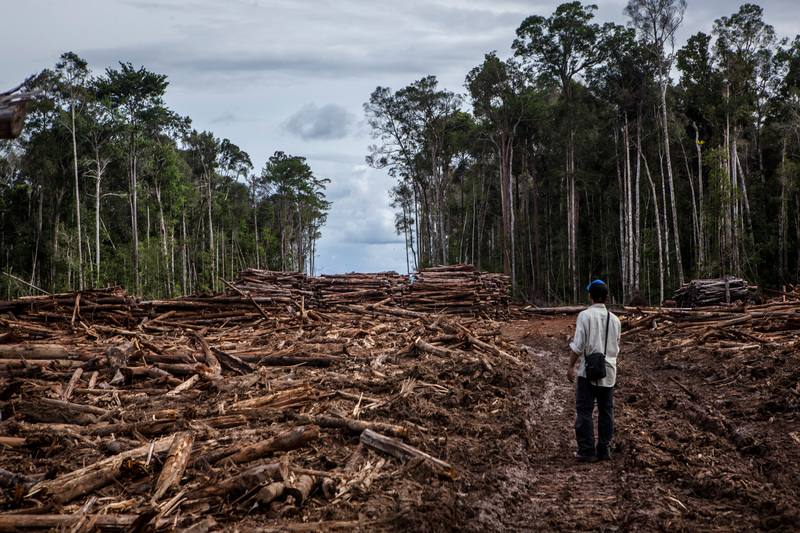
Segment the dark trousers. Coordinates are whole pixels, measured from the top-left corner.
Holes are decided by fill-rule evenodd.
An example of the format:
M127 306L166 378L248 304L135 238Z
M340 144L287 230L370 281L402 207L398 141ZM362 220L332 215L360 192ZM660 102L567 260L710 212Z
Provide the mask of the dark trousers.
M587 378L578 377L576 392L576 406L577 418L575 424L575 431L579 454L585 456L605 456L609 455L611 439L613 435L614 425L613 387L594 386ZM598 440L595 446L593 416L595 400L598 407Z

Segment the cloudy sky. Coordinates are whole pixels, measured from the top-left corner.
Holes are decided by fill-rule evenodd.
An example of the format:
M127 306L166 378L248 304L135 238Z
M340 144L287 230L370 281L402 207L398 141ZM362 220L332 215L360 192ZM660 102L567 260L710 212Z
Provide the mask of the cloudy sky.
M550 16L561 1L483 0L398 0L394 1L340 0L27 0L4 2L2 14L5 49L0 70L0 90L12 89L31 75L54 66L63 52L72 51L87 61L94 74L101 75L107 67L118 69L120 60L168 76L167 105L178 114L191 117L195 129L229 139L249 153L258 173L275 150L305 157L316 177L330 179L326 197L334 203L318 247L317 273L407 271L402 237L396 236L387 192L394 182L383 172L369 168L363 160L372 141L361 108L377 85L398 90L429 74L437 77L441 87L461 94L466 74L494 50L502 59L510 56L516 28L529 15ZM699 30L709 34L715 19L733 14L743 2L724 0L689 0L677 47ZM796 0L751 1L764 8L764 20L775 27L778 36L793 38L800 30L800 3ZM596 22L628 23L622 12L628 0L597 0Z

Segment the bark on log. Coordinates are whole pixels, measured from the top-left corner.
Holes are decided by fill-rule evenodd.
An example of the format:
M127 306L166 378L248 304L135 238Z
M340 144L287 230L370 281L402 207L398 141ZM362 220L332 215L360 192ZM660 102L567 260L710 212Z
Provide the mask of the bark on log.
M36 484L40 480L21 474L19 474L0 468L0 486L11 489L19 486L27 491Z
M262 396L246 400L240 401L230 405L229 410L234 412L241 409L274 408L283 408L305 404L319 397L319 393L313 389L306 387L295 387L295 388L279 391Z
M26 359L30 360L43 359L47 360L66 359L77 354L69 352L66 347L56 344L36 344L24 343L22 344L11 344L13 345L0 344L0 359Z
M293 450L319 438L319 427L312 425L297 427L269 439L246 447L231 456L230 460L235 463L243 463L253 461L273 452Z
M90 515L78 513L69 515L37 514L27 514L21 515L8 514L0 515L0 532L18 532L22 530L30 530L37 531L52 530L63 531L76 525L80 522L85 520L100 531L130 531L133 525L142 519L142 515L132 514L125 515L111 514L96 514ZM174 522L174 518L155 518L145 525L152 526L154 531L170 526Z
M267 505L282 495L284 491L284 484L280 482L274 482L260 489L256 496L256 500L263 505Z
M360 441L370 447L382 451L402 460L414 457L424 459L430 463L438 475L451 479L455 479L456 472L453 466L418 449L396 440L379 434L367 429L361 434Z
M98 489L110 483L119 475L123 461L167 452L172 443L173 438L165 438L100 461L91 465L63 475L55 479L40 482L33 487L26 496L30 498L42 494L49 496L55 501L62 504Z
M221 365L226 368L234 372L244 375L254 372L255 370L251 365L245 362L237 356L229 354L212 347L212 351Z
M308 497L312 491L315 483L313 478L308 475L301 475L292 482L284 485L284 493L294 499L294 503L297 507L301 506Z
M186 432L175 435L168 453L167 459L156 483L155 492L150 502L156 503L172 486L177 485L182 477L191 455L194 438L191 433Z
M222 496L232 493L243 493L274 479L280 473L281 463L275 462L254 467L214 485L209 486L196 491L190 495L193 498L199 499L212 496Z
M435 355L445 358L454 358L458 356L457 352L445 348L432 345L418 337L414 342L414 344L419 350Z

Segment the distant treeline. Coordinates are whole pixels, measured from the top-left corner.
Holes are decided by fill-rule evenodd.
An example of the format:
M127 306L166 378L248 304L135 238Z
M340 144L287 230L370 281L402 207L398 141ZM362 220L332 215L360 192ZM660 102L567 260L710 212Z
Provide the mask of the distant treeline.
M54 69L47 69L26 82L26 89L42 89L43 95L31 103L22 136L12 141L0 141L0 248L3 252L0 300L40 291L55 292L120 284L138 295L156 298L224 288L219 278L233 279L239 271L249 267L314 272L315 247L330 206L323 193L329 180L316 178L303 158L276 151L256 175L249 155L227 139L218 139L210 132L192 130L190 118L179 116L164 105L163 97L168 85L167 77L125 63L96 77L91 75L87 62L71 51L63 54Z
M577 2L562 4L550 17L532 16L522 21L512 42L512 57L504 61L493 51L467 75L464 96L438 88L436 77L428 76L396 91L379 86L364 107L376 140L367 161L398 178L393 193L398 233L405 235L411 267L443 263L472 263L482 270L503 271L512 277L517 297L529 301L568 302L585 299L583 288L595 277L608 281L618 302L636 295L656 305L692 278L735 276L774 289L797 283L800 264L800 207L798 162L800 143L800 36L792 42L778 37L757 5L745 4L734 14L714 20L709 34L698 33L681 46L673 46L673 38L682 21L686 5L682 0L630 0L625 10L627 25L592 23L595 7Z
M436 76L427 76L397 90L378 86L363 107L375 137L366 161L397 179L392 191L398 234L405 236L409 271L440 264L470 263L483 270L510 274L516 299L560 303L582 300L588 280L604 278L618 302L636 295L656 305L690 279L731 276L777 290L797 283L800 257L800 35L792 41L777 36L758 5L746 4L683 43L672 43L687 6L683 0L629 0L625 25L593 23L596 6L566 2L549 16L528 16L510 38L511 58L503 59L494 51L466 75L464 95L439 88ZM47 91L31 110L23 139L0 144L0 218L4 272L0 285L11 295L32 290L25 283L51 290L120 283L152 297L221 287L216 280L245 267L313 271L314 246L329 206L323 195L325 180L316 180L302 159L277 152L256 177L249 157L230 142L190 130L188 119L176 116L162 104L167 78L127 64L93 79L82 59L67 53L53 71L45 70L29 84Z

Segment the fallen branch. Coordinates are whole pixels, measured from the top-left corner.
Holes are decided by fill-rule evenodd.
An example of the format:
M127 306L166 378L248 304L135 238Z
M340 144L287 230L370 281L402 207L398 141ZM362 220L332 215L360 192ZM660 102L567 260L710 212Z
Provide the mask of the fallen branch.
M360 441L367 446L382 451L402 460L415 457L423 459L430 463L438 475L451 479L455 479L456 473L455 468L451 465L409 445L367 429L361 434Z

